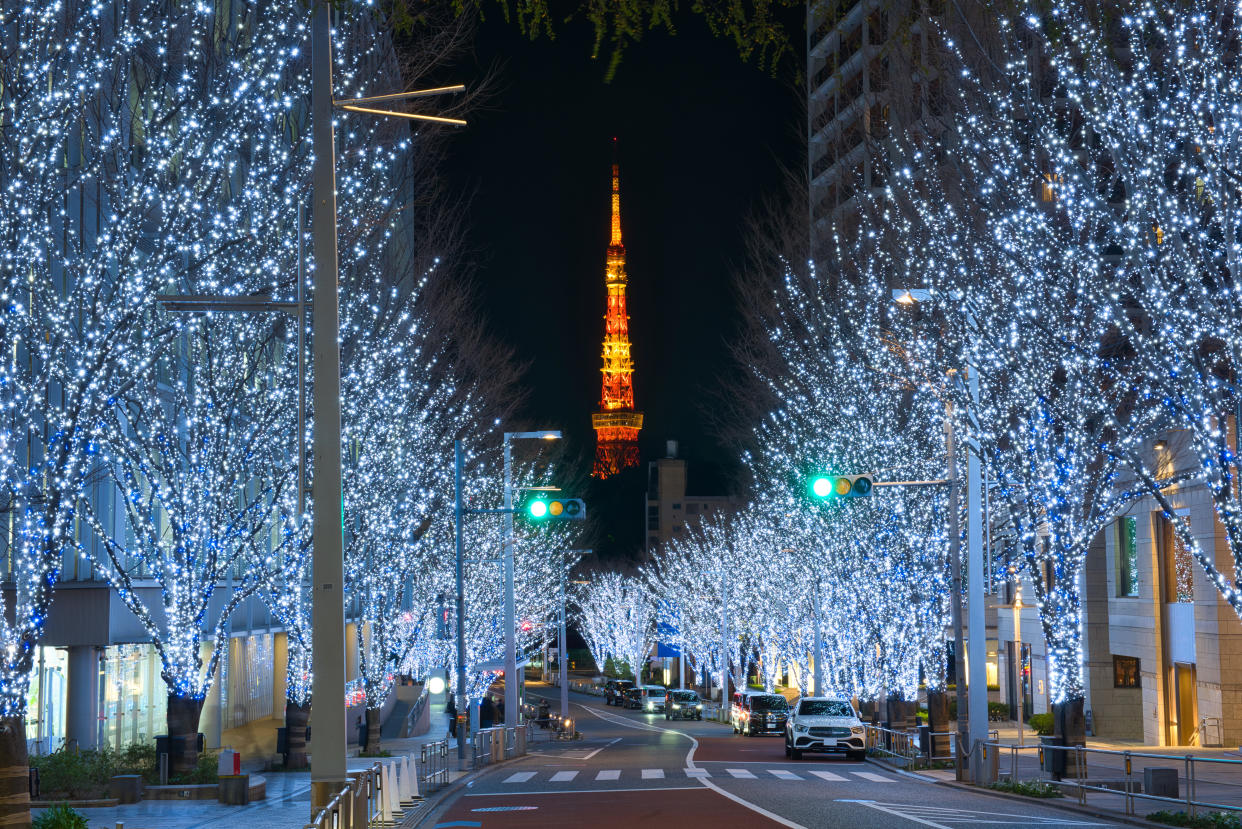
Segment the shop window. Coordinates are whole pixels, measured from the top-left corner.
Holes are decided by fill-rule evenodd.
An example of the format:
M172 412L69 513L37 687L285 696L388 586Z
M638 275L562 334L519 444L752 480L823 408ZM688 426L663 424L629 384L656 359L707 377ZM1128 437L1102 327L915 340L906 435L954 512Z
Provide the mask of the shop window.
M1138 596L1138 586L1136 534L1137 520L1135 516L1123 516L1114 523L1114 540L1117 582L1117 595L1121 597L1131 597Z
M1114 688L1141 688L1140 660L1134 657L1113 655L1114 675Z

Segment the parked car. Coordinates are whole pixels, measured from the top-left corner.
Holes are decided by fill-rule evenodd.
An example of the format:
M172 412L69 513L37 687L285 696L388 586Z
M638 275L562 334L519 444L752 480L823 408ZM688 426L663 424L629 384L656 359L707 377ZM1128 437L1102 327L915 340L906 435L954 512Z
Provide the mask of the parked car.
M731 722L735 734L745 734L752 737L764 734L784 734L789 709L787 701L782 695L753 690L747 690L734 693L731 708Z
M702 720L703 703L697 692L690 690L668 690L665 696L664 709L666 720L673 719L689 719Z
M803 697L796 701L788 717L785 732L785 752L787 757L799 760L804 752L844 753L852 760L863 760L866 755L865 728L849 700L823 697Z
M628 707L637 709L647 713L659 713L664 711L666 689L662 686L654 685L643 685L632 688L627 691Z
M625 691L634 686L633 681L629 680L610 679L605 684L604 688L605 692L606 704L621 706L625 704Z

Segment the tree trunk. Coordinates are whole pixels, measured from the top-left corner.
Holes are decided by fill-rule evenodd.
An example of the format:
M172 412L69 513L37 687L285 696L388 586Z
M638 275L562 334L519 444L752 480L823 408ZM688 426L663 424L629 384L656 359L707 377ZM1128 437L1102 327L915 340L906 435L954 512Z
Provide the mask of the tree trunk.
M1086 745L1084 703L1084 697L1077 697L1068 699L1052 706L1054 732L1053 736L1055 744L1069 747ZM1071 750L1060 752L1064 760L1063 775L1071 778L1086 777L1085 756ZM1080 758L1084 767L1079 769Z
M29 768L23 716L0 717L0 827L30 827L31 821L29 791Z
M381 708L373 708L367 707L366 712L367 742L365 750L367 754L378 754L381 750Z
M302 769L308 767L306 732L311 706L309 698L304 704L299 705L287 700L285 714L286 742L287 751L285 759L285 769Z
M198 731L203 700L169 694L167 702L167 724L170 741L169 772L170 778L189 772L196 766L198 757Z

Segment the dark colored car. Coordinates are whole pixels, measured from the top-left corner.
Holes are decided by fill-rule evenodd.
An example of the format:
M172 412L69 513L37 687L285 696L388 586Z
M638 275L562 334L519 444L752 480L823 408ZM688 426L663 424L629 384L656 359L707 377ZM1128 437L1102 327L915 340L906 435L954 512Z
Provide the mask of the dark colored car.
M693 719L702 720L703 703L697 692L690 690L669 690L665 696L664 711L666 719Z
M642 694L641 689L635 687L625 688L623 695L623 701L621 704L626 708L642 710Z
M784 735L789 709L787 700L779 694L748 690L735 693L731 707L731 720L734 732L754 737L765 734Z
M606 682L604 687L606 700L606 704L621 706L625 704L625 691L635 686L632 680L623 680L611 679Z

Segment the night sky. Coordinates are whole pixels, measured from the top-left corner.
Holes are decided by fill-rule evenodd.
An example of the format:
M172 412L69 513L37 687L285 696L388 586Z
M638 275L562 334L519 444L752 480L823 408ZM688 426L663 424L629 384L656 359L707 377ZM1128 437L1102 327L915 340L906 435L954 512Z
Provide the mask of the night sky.
M645 413L641 470L590 489L588 510L607 516L605 536L594 543L605 559L628 555L641 548L646 461L663 456L666 439L676 439L689 464L691 494L724 494L732 488L737 459L717 438L705 410L737 373L726 348L741 324L732 282L743 261L746 220L782 191L782 170L803 165L798 138L806 112L787 68L778 79L742 61L732 43L712 38L698 18L682 18L676 36L654 31L626 53L615 80L605 83L606 61L590 59L591 31L585 26L563 28L556 41L529 41L495 14L481 25L474 54L456 69L464 83L499 65L499 84L486 110L470 115L470 127L452 136L447 176L451 189L475 193L469 213L469 240L484 312L495 335L531 365L525 378L530 394L518 426L560 428L587 465L594 446L589 416L599 402L612 137L619 139L623 236L626 248L637 407Z

